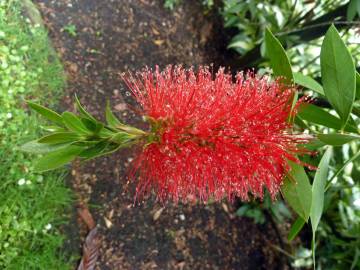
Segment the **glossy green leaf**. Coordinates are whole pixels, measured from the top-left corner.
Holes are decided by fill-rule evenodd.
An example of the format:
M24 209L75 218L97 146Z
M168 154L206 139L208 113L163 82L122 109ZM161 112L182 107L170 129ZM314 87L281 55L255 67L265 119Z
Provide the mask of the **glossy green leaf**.
M103 138L108 138L112 137L115 133L115 132L106 127L102 128L99 132L99 136Z
M338 130L340 130L342 126L342 123L340 119L333 115L329 113L325 110L319 107L312 104L305 104L299 108L299 112L297 116L301 119L316 124L331 128ZM345 131L352 132L357 132L357 127L350 124L352 123L348 123L344 129Z
M322 95L325 95L323 89L323 88L319 83L309 76L304 75L301 73L296 72L294 73L293 74L295 83L300 85L306 88L314 91Z
M86 118L96 123L97 121L90 113L85 110L85 109L81 104L76 94L75 95L75 99L76 103L75 104L76 108L82 117Z
M29 101L27 101L27 104L34 110L49 120L53 122L62 126L64 124L63 121L62 117L57 113L45 107L34 103Z
M284 181L282 188L282 193L285 199L297 214L301 217L306 221L308 220L310 213L312 194L311 186L307 175L303 167L293 162L288 161L291 167L291 171L288 173L288 177Z
M94 134L99 134L99 133L104 127L105 126L101 123L96 121L93 121L87 118L81 118L82 123L84 124L86 128Z
M326 33L321 49L320 57L322 81L325 95L330 103L340 116L342 123L341 127L345 126L349 118L355 98L356 86L356 74L354 62L346 46L339 35L335 27L332 25Z
M95 131L97 127L97 123L87 118L85 118L81 117L80 119L82 123L83 123L87 130L92 131L90 132L94 132Z
M89 134L89 131L83 123L79 117L74 114L70 112L64 112L62 115L63 120L67 128L72 131L77 132L84 134Z
M318 168L315 175L313 184L312 189L312 201L310 215L311 222L313 233L314 234L320 221L323 209L324 201L325 186L327 180L329 163L332 153L332 148L329 147L325 152L319 163Z
M316 151L322 147L326 145L325 143L316 138L313 138L311 141L305 144L301 145L302 146L306 148L307 149L314 151Z
M101 142L87 149L81 153L80 154L81 157L85 158L85 160L87 160L102 156L111 154L112 153L116 151L122 147L122 145L115 144L106 142Z
M309 126L302 120L304 119L301 119L297 114L294 119L294 123L298 126L303 129L309 128Z
M310 217L312 229L312 250L313 256L314 266L315 268L315 237L316 231L322 215L324 204L324 197L326 181L327 181L328 171L329 164L332 153L332 148L329 147L325 152L323 156L320 161L318 168L315 175L313 184L312 189L312 201L311 206Z
M79 155L81 158L90 159L102 154L103 152L109 144L109 142L107 141L101 141L96 144L88 148L80 153Z
M294 223L292 225L289 232L287 239L290 241L291 241L296 237L303 227L305 223L305 220L303 218L299 217L298 217Z
M19 150L22 151L29 153L38 154L45 154L56 151L69 145L69 143L59 144L57 144L53 145L40 143L36 140L25 143L24 145L23 145L19 147Z
M113 113L111 110L109 101L107 102L105 114L106 114L106 120L109 126L113 128L115 128L120 125L122 125L122 124L118 119Z
M351 0L348 6L347 10L347 14L346 16L348 21L352 21L358 13L358 16L360 16L360 1L358 0Z
M355 134L344 134L334 133L332 134L316 134L317 138L326 144L335 146L339 146L350 142L354 140L359 140L360 138L360 136Z
M265 41L266 55L270 61L270 65L273 70L275 76L279 76L284 77L287 83L291 83L293 80L293 76L291 67L289 59L284 49L279 41L271 32L268 28L265 31Z
M52 144L56 144L69 142L73 142L80 139L82 137L77 134L78 133L68 132L57 132L59 133L54 133L43 137L38 140L39 143Z
M35 166L35 170L39 172L47 171L50 170L58 168L70 162L78 156L80 152L82 152L85 148L73 145L69 145L64 148L61 149L50 153L42 157L36 162Z

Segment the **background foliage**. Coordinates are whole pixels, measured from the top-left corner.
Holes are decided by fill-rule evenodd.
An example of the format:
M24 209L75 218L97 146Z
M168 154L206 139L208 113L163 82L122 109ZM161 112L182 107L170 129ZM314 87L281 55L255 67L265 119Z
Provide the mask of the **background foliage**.
M62 67L55 55L51 51L45 30L39 25L33 25L29 20L22 17L20 1L0 0L0 124L0 256L0 269L67 269L68 265L58 251L63 242L63 237L59 234L58 227L63 221L64 208L70 204L70 192L64 185L64 180L61 173L36 174L32 172L33 164L33 157L16 150L22 143L37 136L41 124L35 116L31 116L21 107L25 98L36 99L43 102L51 100L51 107L55 103L64 84L64 79Z
M285 200L299 216L290 231L289 240L293 239L296 234L310 217L312 234L312 260L315 266L316 257L319 269L357 269L360 265L359 255L360 225L359 221L360 215L358 175L360 169L359 158L359 115L353 108L356 103L356 92L360 91L356 86L356 82L359 78L355 68L354 60L335 27L331 26L327 31L321 45L320 60L321 85L311 78L304 75L298 76L293 73L288 56L277 39L268 29L265 33L265 54L269 59L269 64L273 71L274 75L283 76L304 87L299 93L314 96L315 104L310 106L308 114L304 113L309 109L309 105L302 108L296 123L307 132L315 135L318 139L314 143L319 154L314 158L308 158L303 161L317 167L316 172L310 170L307 173L297 165L292 170L290 179L285 181L282 191ZM292 266L307 266L311 258L295 258ZM316 106L316 100L324 101L323 107ZM305 202L311 202L309 207ZM317 120L321 115L322 121ZM297 184L290 180L295 179ZM335 119L336 124L332 124ZM350 133L346 132L346 128Z

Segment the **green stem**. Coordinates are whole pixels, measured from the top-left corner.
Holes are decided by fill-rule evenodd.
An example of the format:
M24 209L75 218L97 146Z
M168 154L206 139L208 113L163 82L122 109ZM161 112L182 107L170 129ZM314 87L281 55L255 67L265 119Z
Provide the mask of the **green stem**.
M331 183L345 168L348 164L356 159L360 156L360 151L357 152L357 153L344 163L342 167L336 172L328 182L328 183L325 189L325 193L330 187Z

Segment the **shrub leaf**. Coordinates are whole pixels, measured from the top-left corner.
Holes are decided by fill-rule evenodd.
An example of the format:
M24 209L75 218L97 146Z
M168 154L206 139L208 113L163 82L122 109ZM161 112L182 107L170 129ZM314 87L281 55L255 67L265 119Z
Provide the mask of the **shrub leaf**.
M354 102L356 90L356 74L354 62L346 46L339 35L335 27L332 25L327 32L322 44L320 56L322 80L325 94L330 103L340 116L342 123L342 128L345 127L350 115Z
M72 131L85 134L89 134L89 131L79 117L78 117L74 114L70 112L64 112L62 115L63 120L67 128Z
M360 136L359 135L351 134L344 134L335 133L331 134L317 134L317 138L326 144L335 146L339 146L350 142L354 140L359 140L360 138Z
M57 113L41 105L28 101L27 102L27 103L30 107L31 108L49 120L62 126L64 124L61 116Z
M50 153L46 155L39 159L35 165L35 170L39 172L47 171L50 170L58 168L62 166L67 163L71 162L80 152L84 150L84 148L79 146L71 145L69 145L61 149Z
M294 72L293 74L294 78L294 82L306 88L314 91L321 95L325 96L323 88L319 83L309 76L303 75L302 73Z
M266 55L270 61L270 65L273 70L275 76L280 76L284 78L286 83L291 83L293 80L293 76L291 67L289 59L284 49L278 39L273 35L271 31L267 28L265 31L265 39Z
M310 213L312 195L311 186L307 175L303 167L289 160L289 165L291 166L291 170L287 178L286 177L283 184L281 189L283 195L286 200L296 213L306 221L308 220Z

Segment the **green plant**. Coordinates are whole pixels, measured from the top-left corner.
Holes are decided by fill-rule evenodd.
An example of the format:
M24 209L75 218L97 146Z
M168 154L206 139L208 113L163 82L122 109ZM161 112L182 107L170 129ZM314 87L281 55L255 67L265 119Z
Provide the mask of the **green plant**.
M236 32L234 36L230 42L228 47L236 51L240 54L238 58L233 60L232 66L241 69L251 67L259 68L268 66L264 61L263 32L267 26L282 43L287 50L289 58L292 62L294 71L302 73L317 78L320 76L319 55L321 44L321 38L325 33L326 29L333 23L337 27L341 34L343 39L348 42L351 51L354 58L358 61L360 53L359 48L354 39L357 35L357 29L359 25L359 17L356 11L355 1L298 1L294 0L280 1L255 1L223 0L224 6L221 14L224 19L224 26Z
M349 52L334 26L331 26L327 32L322 44L320 58L321 64L322 86L305 76L294 75L289 60L279 41L267 30L265 36L265 51L275 75L282 76L303 86L305 94L317 93L322 99L326 98L329 102L327 110L313 105L302 108L298 118L297 123L317 136L316 148L323 154L321 159L309 160L304 161L318 166L316 173L306 172L299 167L293 172L291 178L285 182L282 191L287 202L299 216L290 232L289 239L293 239L308 219L310 219L313 235L312 240L312 251L314 264L316 257L320 258L318 263L328 269L356 269L360 264L357 245L360 238L359 224L360 210L354 204L355 196L359 196L357 187L347 187L346 178L355 185L352 179L344 176L344 170L351 163L355 168L352 174L359 171L358 159L359 155L359 121L358 114L354 107L357 92L360 91L356 85L358 78L353 60ZM338 260L336 264L331 258L336 254ZM347 155L342 155L343 149L348 149ZM346 247L340 245L345 245L344 238L348 241ZM320 237L316 238L316 232L320 232ZM340 196L337 200L333 200L334 196ZM330 237L335 243L328 242ZM336 113L339 117L329 113ZM296 183L290 179L297 179ZM331 255L326 256L330 250ZM346 130L352 132L347 134ZM336 179L337 185L333 183ZM347 192L342 191L343 187ZM318 251L319 256L314 251ZM338 157L342 157L339 161Z
M63 31L67 32L71 37L77 37L77 29L76 25L72 24L69 24L63 27Z
M164 7L169 9L172 10L179 4L181 0L165 0L164 3Z
M22 108L24 98L37 96L42 97L38 100L51 100L55 102L64 84L63 68L49 45L46 31L39 25L34 25L22 16L22 7L20 1L0 0L0 126L0 221L0 269L67 269L69 266L59 249L63 242L63 237L59 232L59 226L65 219L64 214L70 203L70 193L63 183L63 174L58 172L45 174L33 173L33 157L15 150L22 142L18 137L22 137L27 140L36 136L39 132L39 127L42 123L37 117L29 116Z
M164 0L164 7L168 9L172 10L178 5L181 3L181 0ZM207 9L211 9L214 5L214 0L201 0L202 5Z
M292 31L299 29L306 23L319 17L330 10L339 6L343 1L319 1L315 6L314 3L294 0L278 1L262 1L258 0L252 1L228 0L223 0L224 5L222 13L225 28L236 28L239 32L230 42L228 48L236 49L240 54L244 54L262 42L263 33L267 26L273 33L277 33L277 36L281 36L281 40L288 46L295 43L298 38L295 34L291 34ZM288 31L291 33L285 35Z
M256 201L246 203L239 207L235 215L251 218L253 219L255 223L262 224L266 222L267 218L267 214L271 214L274 218L277 223L282 223L286 220L290 220L292 216L290 211L284 203L284 202L280 200L276 201L272 201L268 193L266 193L262 202Z

